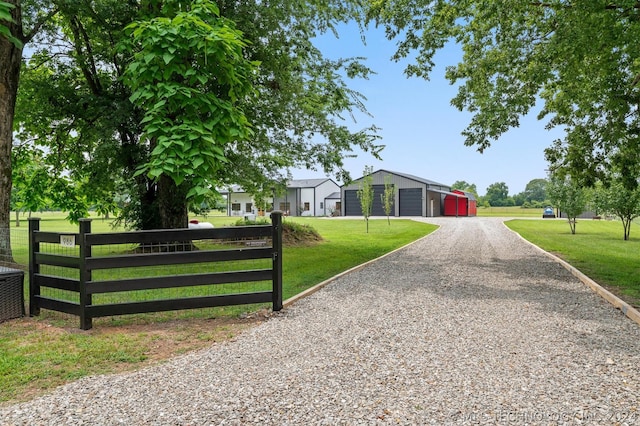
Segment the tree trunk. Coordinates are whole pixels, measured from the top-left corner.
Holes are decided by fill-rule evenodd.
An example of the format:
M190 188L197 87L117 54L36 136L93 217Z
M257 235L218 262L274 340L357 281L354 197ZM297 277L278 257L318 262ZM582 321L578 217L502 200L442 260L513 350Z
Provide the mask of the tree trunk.
M185 185L177 186L172 179L162 174L158 183L158 204L162 229L167 229L184 228L188 227L188 215Z
M186 198L186 189L185 185L177 186L172 179L163 175L157 183L157 201L151 206L145 207L156 207L158 214L161 229L167 229L188 228L188 212ZM192 241L167 241L158 244L144 245L139 248L142 252L171 251L191 251L196 249Z
M17 46L4 37L0 37L0 259L9 262L13 262L9 233L10 217L10 205L12 181L11 150L12 146L13 122L19 81L22 56L22 48ZM3 22L9 29L12 35L21 40L23 39L20 1L10 2L17 7L11 11L14 22Z
M632 221L632 218L629 216L623 217L625 216L621 216L621 219L623 223L624 231L624 241L628 241L630 237L630 229Z

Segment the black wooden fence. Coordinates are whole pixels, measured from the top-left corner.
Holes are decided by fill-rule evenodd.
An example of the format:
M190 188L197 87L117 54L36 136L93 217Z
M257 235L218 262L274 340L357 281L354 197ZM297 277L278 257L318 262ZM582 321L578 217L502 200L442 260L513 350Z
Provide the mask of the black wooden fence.
M274 311L282 310L282 212L271 212L272 225L245 226L208 229L155 230L117 233L91 233L91 220L84 219L80 221L78 234L41 231L38 217L29 220L29 245L30 255L29 278L30 295L29 315L39 315L41 309L47 309L79 316L81 329L91 329L93 318L107 316L259 303L271 303ZM163 265L179 265L253 260L254 259L271 259L271 267L227 272L213 272L93 281L92 271L125 268L139 268ZM97 246L130 244L151 247L170 242L190 242L199 240L246 241L240 245L235 244L227 248L203 250L164 251L156 250L149 253L132 252L123 254L92 256L92 249ZM99 304L92 304L92 296L98 294L186 287L207 286L212 289L212 294L201 296ZM256 281L272 281L271 290L239 293L216 294L213 289L217 284L246 283ZM41 273L42 265L48 265L76 270L77 278ZM73 255L40 252L41 243L57 244L73 248ZM76 301L63 300L42 294L45 287L71 292L77 296Z

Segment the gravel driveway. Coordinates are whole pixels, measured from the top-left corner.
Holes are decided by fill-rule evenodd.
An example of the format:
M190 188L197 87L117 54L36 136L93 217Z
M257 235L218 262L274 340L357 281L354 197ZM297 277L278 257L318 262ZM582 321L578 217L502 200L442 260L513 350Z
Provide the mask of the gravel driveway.
M330 424L640 424L640 327L594 294L565 270L507 230L499 218L437 218L425 220L442 226L438 231L408 247L334 281L325 288L233 340L135 373L85 378L62 387L46 396L27 403L0 408L0 425L89 425Z

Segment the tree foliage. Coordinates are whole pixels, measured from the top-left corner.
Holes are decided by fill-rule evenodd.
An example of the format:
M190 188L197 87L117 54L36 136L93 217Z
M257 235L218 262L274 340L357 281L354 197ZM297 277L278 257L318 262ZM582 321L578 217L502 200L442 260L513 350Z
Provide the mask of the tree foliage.
M384 190L381 196L381 204L388 219L388 225L390 225L390 216L394 206L395 194L395 188L393 184L391 175L384 175Z
M24 45L33 40L42 28L51 21L57 10L49 0L10 0L2 2L0 22L0 169L0 256L12 261L11 245L9 239L10 209L11 205L12 183L11 149L13 141L13 127Z
M161 203L160 213L163 228L186 226L187 219L186 202L192 200L199 205L217 182L213 179L229 164L224 154L226 145L233 142L242 143L251 135L248 121L237 105L244 98L252 92L252 75L256 66L245 59L243 53L246 42L231 21L220 17L218 8L207 0L196 0L187 11L179 11L174 17L158 17L133 23L125 27L132 35L131 44L122 42L126 52L135 52L123 76L132 92L130 101L144 112L141 122L143 128L142 143L149 143L149 157L146 163L140 164L134 176L145 173L160 185L159 192ZM181 217L172 222L173 215L167 213L178 205L183 205Z
M631 225L634 219L640 216L640 188L629 189L620 181L615 181L607 185L597 185L594 196L594 203L599 210L606 214L614 215L620 219L623 225L624 232L623 237L624 241L629 240L630 236Z
M523 195L524 201L531 203L534 202L544 202L547 198L547 179L538 178L540 179L534 179L528 182L522 195Z
M563 213L567 215L569 225L572 234L576 234L577 217L584 212L588 199L588 191L574 179L567 175L556 174L552 174L547 186L547 192L550 202Z
M476 184L472 184L462 180L463 181L458 181L454 182L451 186L452 189L457 189L466 192L472 193L478 201L480 197L478 193Z
M497 182L490 185L487 189L484 199L486 201L493 207L502 206L506 206L513 205L513 200L509 198L509 190L507 185L503 182Z
M310 2L303 5L291 0L277 3L218 1L220 16L210 12L213 1L138 1L98 0L91 2L50 1L48 11L54 16L33 45L36 51L23 69L16 124L21 140L43 148L45 159L55 173L81 183L88 204L110 207L116 197L124 201L119 217L133 228L161 228L160 211L164 208L169 216L183 216L187 206L178 201L188 194L199 197L216 188L236 184L254 192L286 178L290 168L321 168L342 178L347 176L342 159L356 147L377 155L375 127L352 131L345 118L356 110L364 110L364 97L348 88L347 79L368 77L369 71L358 58L326 59L313 43L314 37L360 15L358 2ZM242 45L222 56L213 40L207 38L202 21L209 25L226 22L225 39L232 34ZM252 97L241 82L250 79ZM206 17L198 14L198 8L207 8ZM130 30L140 35L131 43ZM259 63L258 69L245 65ZM137 26L124 29L135 21Z
M547 128L559 127L567 132L565 138L557 141L545 152L553 170L570 169L574 178L588 185L607 177L608 171L618 169L624 186L633 189L640 174L640 46L637 42L640 35L640 9L636 0L548 1L505 0L492 2L481 0L458 1L450 0L379 0L372 3L369 18L386 27L387 36L399 43L394 59L413 58L406 70L408 75L428 77L434 66L434 54L448 43L457 43L463 51L462 62L448 66L446 75L450 82L459 85L458 93L452 100L453 106L472 113L471 121L464 131L465 143L482 151L508 130L519 126L521 118L543 103L538 118L547 120Z
M5 38L16 46L16 47L20 48L24 45L21 40L12 34L10 28L2 23L3 21L7 23L11 23L15 22L11 14L11 10L15 9L15 5L0 0L0 36Z
M314 44L314 37L327 32L336 32L336 24L362 18L363 11L358 1L301 2L289 0L273 4L257 0L241 2L223 0L218 2L222 15L233 20L250 43L247 49L249 59L260 62L255 88L259 94L242 107L255 133L249 142L230 146L225 154L235 166L232 170L227 170L225 178L231 183L241 184L248 192L265 185L265 181L280 182L289 179L288 170L292 168L322 170L342 181L349 181L350 177L342 161L357 147L377 157L381 147L375 144L378 138L375 126L352 131L350 124L356 111L366 112L365 99L361 94L349 88L347 82L352 79L368 79L371 72L362 62L362 58L340 58L330 61Z

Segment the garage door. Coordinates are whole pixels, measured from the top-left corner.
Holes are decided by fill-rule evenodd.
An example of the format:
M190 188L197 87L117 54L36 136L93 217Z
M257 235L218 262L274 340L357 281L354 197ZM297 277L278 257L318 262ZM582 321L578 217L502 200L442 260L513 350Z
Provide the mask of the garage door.
M400 189L399 192L399 212L400 216L423 216L422 199L422 188L408 188L406 189Z
M357 195L357 190L345 190L345 216L362 216L362 210L360 201ZM384 193L384 185L373 185L374 194L373 195L372 211L371 216L386 216L382 202L382 196ZM393 206L391 212L393 216Z
M356 190L345 190L345 216L362 216L362 211L359 199L358 199Z

